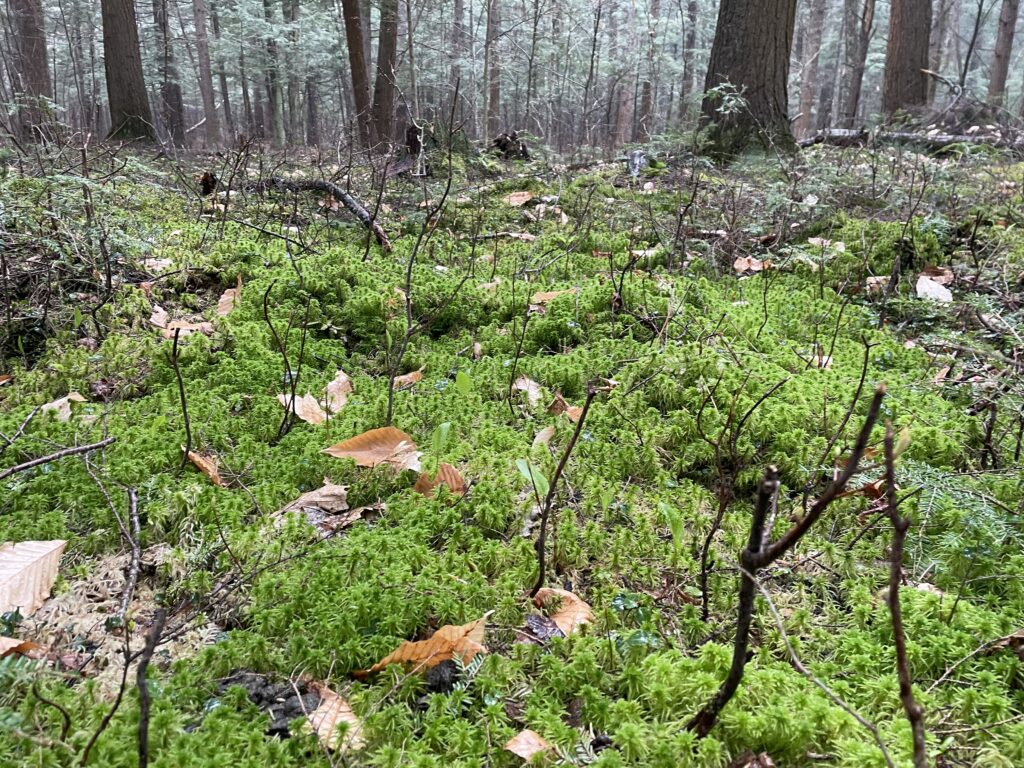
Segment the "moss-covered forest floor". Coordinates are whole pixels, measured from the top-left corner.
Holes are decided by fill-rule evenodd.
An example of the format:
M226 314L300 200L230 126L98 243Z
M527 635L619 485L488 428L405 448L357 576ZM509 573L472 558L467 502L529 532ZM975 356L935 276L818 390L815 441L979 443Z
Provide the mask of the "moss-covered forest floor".
M889 420L902 450L895 465L900 512L910 518L900 591L913 691L924 710L930 764L998 768L1024 765L1024 475L1021 470L1024 399L1024 166L991 154L920 155L909 149L815 149L793 158L756 157L722 171L684 155L630 176L623 162L577 170L456 156L449 190L444 153L433 159L433 177L387 181L295 157L194 158L183 166L120 152L66 153L7 166L0 185L4 285L0 367L0 541L67 540L53 593L33 615L5 614L0 634L43 647L0 660L0 766L138 766L140 720L144 721L149 766L517 766L525 761L504 745L526 728L545 740L533 763L602 766L910 766L911 730L902 708L887 593L892 527L885 513L880 445ZM776 538L802 517L849 455L877 385L888 389L859 474L798 545L761 572L745 678L705 739L685 728L727 675L737 620L738 563L763 472L776 465L782 486L769 524ZM324 193L254 192L246 185L267 175L316 178L331 175L378 214L394 246L388 253ZM411 446L380 445L373 468L323 451L389 421L417 445L422 472L448 481L425 495ZM362 674L405 641L439 639L486 616L443 664L421 658ZM322 710L321 684L350 704L348 742L304 730L301 716ZM544 585L572 593L533 604L544 492L555 477L546 542ZM222 179L219 192L201 199L191 176L210 169ZM113 443L12 472L22 462L110 439ZM292 386L310 420L286 418ZM341 488L282 510L327 482ZM135 671L150 656L145 697Z

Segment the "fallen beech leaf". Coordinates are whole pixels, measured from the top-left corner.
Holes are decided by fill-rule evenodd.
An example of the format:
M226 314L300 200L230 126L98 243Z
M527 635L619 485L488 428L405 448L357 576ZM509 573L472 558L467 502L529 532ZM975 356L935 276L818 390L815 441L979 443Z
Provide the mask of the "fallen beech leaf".
M553 613L549 617L566 636L575 632L582 626L593 622L593 614L590 606L584 601L573 593L565 590L553 588L542 588L534 598L534 604L539 608L552 598L561 598L560 607Z
M420 472L420 455L412 438L400 430L390 426L368 431L325 449L323 452L338 458L352 458L358 466L371 467L386 463L401 471L409 469Z
M154 305L152 313L149 322L153 325L159 328L166 328L169 321L169 315L160 305Z
M433 479L426 473L421 474L414 487L414 491L430 498L434 496L436 488L444 484L454 496L462 496L465 492L465 482L458 470L452 465L442 462L438 466L438 471Z
M17 610L24 616L30 616L41 606L50 592L57 575L61 557L67 542L63 540L27 541L16 543L7 542L0 545L0 614Z
M771 269L774 263L770 260L762 260L752 257L737 257L733 263L734 271L739 274L750 273L756 273L766 269Z
M443 661L449 660L458 655L466 664L479 653L486 653L487 649L483 645L486 620L493 612L489 612L478 620L460 626L446 625L438 629L429 639L415 642L405 641L394 651L386 656L367 670L355 673L356 677L363 677L383 669L392 664L400 664L418 669L435 666Z
M954 275L952 269L948 267L933 266L929 266L924 268L920 274L939 284L944 286L953 283L954 279Z
M196 332L200 332L206 335L212 335L214 329L212 323L206 321L195 323L179 320L175 320L170 322L161 329L161 335L167 339L173 339L175 335L175 331L179 330L179 337L183 338Z
M344 371L338 370L335 377L326 387L326 398L325 402L326 408L331 414L335 414L346 405L348 397L354 390L353 386L349 377Z
M536 435L531 446L534 448L541 446L547 446L555 434L556 430L555 426L551 425L540 430Z
M20 640L8 637L0 636L0 659L10 656L20 656L31 659L38 660L46 658L47 654L46 649L42 646L32 641Z
M307 394L295 397L294 408L295 415L300 419L311 424L318 425L324 422L328 416L327 412L323 409L314 395ZM291 394L278 394L277 399L286 410L291 409Z
M280 512L298 511L310 508L318 509L328 513L339 513L349 509L347 502L347 493L349 486L334 484L325 479L324 484L321 488L303 494L297 499L283 508Z
M0 376L0 387L11 383L14 379L13 375L5 374Z
M217 310L217 315L222 317L228 315L235 307L241 298L242 288L241 275L239 275L236 287L225 290L219 298Z
M151 272L159 272L167 269L171 267L173 263L172 260L164 258L149 258L141 260L144 268Z
M537 305L543 305L562 295L577 294L579 289L575 287L574 288L544 292L537 292L531 297L530 302Z
M949 374L952 368L948 365L939 369L939 371L934 375L933 379L933 383L937 384L941 384L945 380Z
M313 683L310 687L316 690L321 697L320 704L308 717L307 724L323 745L329 750L343 753L360 749L366 745L362 735L363 723L356 715L346 700L322 683ZM348 726L343 735L338 730L339 724Z
M949 303L953 301L953 296L950 290L943 285L928 277L923 274L918 277L916 284L916 293L919 298L927 299L935 301L939 303Z
M187 455L189 460L212 482L216 485L222 487L227 487L227 483L222 478L219 472L218 463L216 456L196 452L190 450Z
M297 417L308 423L316 425L323 423L329 416L337 413L346 405L349 394L354 390L349 377L342 370L338 370L336 377L325 387L325 395L322 401L309 393L295 398L295 406L294 410ZM292 397L290 393L277 394L277 399L285 409L290 409Z
M496 276L495 280L490 282L479 284L478 288L492 292L496 291L501 282L501 278Z
M582 407L578 406L570 406L564 399L561 393L556 393L555 398L547 408L547 412L554 415L558 415L565 414L573 423L577 423L582 414Z
M526 203L533 199L533 194L528 191L521 191L508 194L503 199L506 204L513 207L521 207Z
M537 754L552 750L551 744L534 731L529 729L525 729L505 743L504 749L520 757L528 762Z
M72 417L71 402L86 402L85 398L77 392L71 392L65 396L46 404L41 407L41 411L45 412L50 411L55 412L57 421L66 422Z
M755 754L748 749L735 761L732 764L732 768L776 768L776 764L770 756L765 752Z
M418 382L423 378L423 368L395 377L394 384L396 388L401 388L409 386Z
M540 384L525 376L520 376L515 381L513 385L513 390L524 392L531 407L535 407L540 402L541 396L541 388Z

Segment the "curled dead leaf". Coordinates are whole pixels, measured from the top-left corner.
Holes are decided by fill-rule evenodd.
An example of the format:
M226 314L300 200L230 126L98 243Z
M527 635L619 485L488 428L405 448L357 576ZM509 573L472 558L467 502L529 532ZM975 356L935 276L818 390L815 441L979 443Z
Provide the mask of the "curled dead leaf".
M530 300L531 304L542 305L546 304L558 297L564 295L577 294L580 288L575 287L567 289L544 292L538 292L533 295Z
M884 293L889 281L889 276L869 276L866 280L866 290L869 295L878 295Z
M442 462L438 465L437 474L432 479L426 472L420 475L413 490L429 498L434 496L437 488L441 485L445 485L453 495L462 496L465 492L465 482L458 470L450 464Z
M394 651L386 656L367 670L354 673L356 677L361 678L383 669L392 664L400 664L417 670L435 666L458 655L466 664L478 654L488 652L483 644L486 622L492 611L477 620L463 625L446 625L438 629L429 639L415 642L406 640Z
M542 588L534 598L534 604L539 608L544 607L551 599L560 599L559 607L548 616L566 636L575 632L585 624L592 624L594 617L591 607L575 594L566 590L551 588Z
M218 461L215 455L209 454L204 454L190 450L187 455L189 460L212 482L216 485L222 487L227 487L227 483L222 478L219 472Z
M343 408L347 403L348 397L354 390L350 377L343 371L339 369L336 374L335 378L327 385L325 391L326 395L325 404L326 408L331 414L335 414Z
M169 321L166 326L161 328L161 335L167 339L173 339L175 335L175 331L178 331L179 338L183 338L197 332L207 335L212 335L214 328L212 323L205 321L195 323L181 320Z
M738 274L758 273L764 270L773 268L774 264L771 260L762 260L752 257L737 257L733 263L733 269Z
M241 275L239 275L236 287L225 290L219 298L217 310L217 315L222 317L228 315L237 305L241 298L242 288Z
M387 464L401 471L409 469L420 471L420 454L411 437L397 428L389 426L368 431L325 449L323 452L337 458L351 458L360 466L372 468L380 464Z
M525 729L505 743L504 749L520 757L528 763L535 755L552 750L551 744L533 730Z
M153 325L159 328L166 328L169 321L169 315L160 305L154 305L149 321Z
M532 445L533 449L539 446L547 446L555 434L556 430L555 426L552 425L539 430L534 439Z
M420 369L395 377L394 386L399 389L410 386L420 381L423 376L423 368L421 367Z
M319 706L308 716L307 725L327 749L341 753L358 750L366 745L362 734L363 723L346 700L322 683L316 682L309 686L321 696ZM339 731L339 726L346 726L344 733Z
M526 376L519 376L515 381L513 385L513 390L524 392L531 407L536 407L540 401L542 393L540 384Z
M30 659L37 660L45 659L47 656L47 651L43 646L31 641L21 640L4 636L0 636L0 659L12 656L18 656Z
M57 576L61 557L67 542L63 540L25 541L17 543L0 543L0 613L18 611L24 616L30 616L41 606L49 594Z
M328 416L327 412L323 409L315 396L308 394L296 397L294 403L294 414L300 419L311 424L318 425L324 422ZM286 410L292 409L292 396L288 394L278 394L277 399Z
M556 393L555 397L548 407L547 412L554 415L558 415L565 414L573 423L577 423L582 414L582 407L578 406L572 406L567 403L561 393Z

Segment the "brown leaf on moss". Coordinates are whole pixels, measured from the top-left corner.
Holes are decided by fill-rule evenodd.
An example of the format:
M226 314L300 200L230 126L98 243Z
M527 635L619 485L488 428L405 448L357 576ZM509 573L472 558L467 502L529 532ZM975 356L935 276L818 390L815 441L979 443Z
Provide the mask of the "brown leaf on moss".
M358 466L374 467L380 464L387 464L401 471L408 469L420 471L419 453L410 436L398 429L390 426L371 430L327 448L322 452L337 458L352 458Z
M332 751L342 753L359 750L366 745L362 734L363 724L346 700L322 683L316 682L309 686L321 696L320 705L308 716L307 725L326 748ZM347 726L343 735L337 728L342 725Z
M296 417L310 424L318 425L324 422L328 416L327 412L323 409L315 396L308 394L297 396L294 403L294 410ZM286 410L290 410L292 398L291 394L278 394L277 399Z
M576 632L582 625L592 623L594 618L591 607L584 601L573 593L565 590L553 588L542 588L534 598L534 604L540 609L553 599L560 600L559 607L548 616L566 636Z
M169 321L169 316L166 310L164 310L160 305L154 305L149 321L153 325L159 328L166 328Z
M578 406L572 406L567 403L561 393L556 393L555 397L548 407L547 412L554 415L558 415L565 414L573 423L577 423L582 414L582 407Z
M518 192L510 193L503 198L506 204L513 207L520 207L524 205L528 202L533 199L533 194L528 191L520 191Z
M354 390L351 380L345 372L339 369L334 379L327 385L325 390L326 394L325 404L326 408L331 414L335 414L339 411L346 405L348 397Z
M207 335L212 335L214 328L212 323L205 321L195 323L181 320L169 321L166 326L161 328L161 335L167 339L173 339L175 335L175 331L178 331L179 338L183 338L197 332Z
M436 475L432 479L426 472L420 475L413 490L429 498L434 496L437 488L441 485L445 485L453 495L462 496L465 492L465 482L458 470L452 465L441 462L438 467Z
M409 386L418 382L423 378L423 368L421 368L396 377L395 376L394 385L396 389L400 389Z
M281 512L295 511L307 508L316 508L328 513L338 513L349 509L347 502L347 494L349 486L334 484L325 479L323 486L313 491L305 493L282 509Z
M188 451L188 458L208 479L216 485L222 487L227 487L227 483L222 478L219 472L218 462L216 456L209 454L204 454L194 451Z
M83 396L76 392L70 392L66 396L45 404L41 408L42 412L51 411L55 413L55 418L59 421L66 422L71 418L72 414L71 403L75 402L78 403L87 402Z
M542 393L540 384L524 375L517 378L513 385L513 390L524 392L530 407L535 407L540 401Z
M392 664L398 664L418 670L431 667L457 656L466 664L480 653L486 653L487 649L483 644L486 621L491 612L477 620L463 625L446 625L438 629L429 639L415 642L405 641L394 651L386 656L367 670L355 673L356 677L365 677L370 674L381 670Z
M534 439L532 445L533 449L539 446L547 446L555 434L556 432L556 427L552 425L539 430Z
M238 276L237 284L235 288L226 289L219 298L217 310L217 315L222 317L228 315L237 305L241 298L242 290L242 286L241 275Z
M31 616L43 603L49 595L58 573L61 557L67 542L63 540L27 541L15 543L0 543L0 613L18 611L24 616Z
M31 641L21 640L4 636L0 636L0 659L12 656L19 656L35 660L45 659L47 656L47 651L43 646Z
M540 305L546 304L558 297L564 295L577 294L579 289L575 287L574 288L544 292L538 292L533 295L530 300L531 304Z
M525 729L505 743L504 749L520 757L528 762L536 755L540 753L550 751L553 746L533 730Z

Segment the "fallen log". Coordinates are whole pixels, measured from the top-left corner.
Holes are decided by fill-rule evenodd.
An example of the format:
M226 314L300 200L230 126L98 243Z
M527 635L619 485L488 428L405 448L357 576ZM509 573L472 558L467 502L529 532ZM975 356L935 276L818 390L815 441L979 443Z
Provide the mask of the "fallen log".
M989 146L1024 153L1024 134L1011 135L995 134L959 134L905 131L874 131L854 129L831 129L821 131L798 142L800 147L808 147L817 144L845 147L862 146L873 143L891 143L918 144L934 150L940 150L959 143Z
M375 217L358 201L350 194L337 185L330 182L319 180L288 180L278 177L259 181L246 187L252 191L261 192L272 190L277 191L319 191L329 194L359 219L362 224L373 233L377 241L385 251L391 251L391 244L387 235Z

